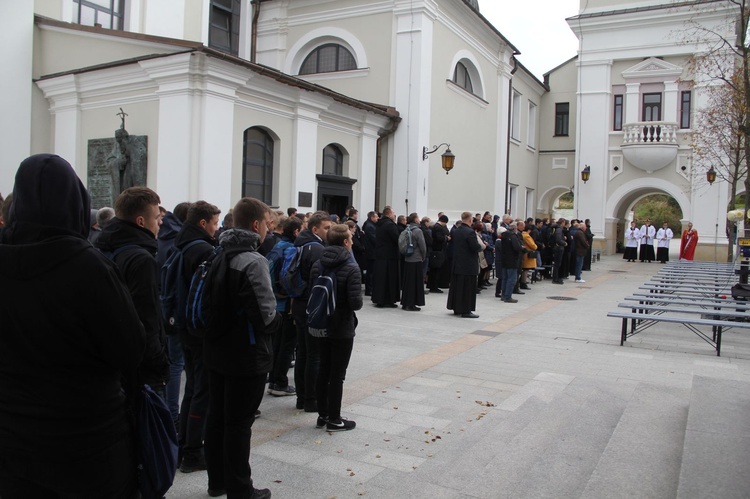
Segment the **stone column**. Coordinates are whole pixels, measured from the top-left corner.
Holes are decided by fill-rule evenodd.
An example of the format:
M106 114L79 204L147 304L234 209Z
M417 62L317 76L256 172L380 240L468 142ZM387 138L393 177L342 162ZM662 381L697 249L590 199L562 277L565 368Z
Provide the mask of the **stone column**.
M81 115L79 94L75 75L66 75L54 79L37 81L37 84L50 103L50 112L52 116L53 133L50 152L58 155L65 159L73 165L85 185L87 177L86 158L80 150L79 144Z

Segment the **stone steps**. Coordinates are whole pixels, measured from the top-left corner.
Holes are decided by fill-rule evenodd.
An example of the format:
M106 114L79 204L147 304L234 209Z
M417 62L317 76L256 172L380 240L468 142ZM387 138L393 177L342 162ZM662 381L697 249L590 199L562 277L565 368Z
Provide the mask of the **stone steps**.
M750 498L750 384L741 382L696 376L693 380L679 481L676 497L685 499L706 497L735 498Z

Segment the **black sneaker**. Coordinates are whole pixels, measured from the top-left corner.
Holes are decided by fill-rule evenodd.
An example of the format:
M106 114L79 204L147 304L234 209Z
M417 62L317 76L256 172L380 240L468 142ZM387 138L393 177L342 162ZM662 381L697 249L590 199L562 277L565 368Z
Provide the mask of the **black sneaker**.
M325 427L327 423L327 418L320 416L318 416L316 423L316 427L317 429L321 429Z
M268 489L254 489L253 491L253 495L249 497L251 497L251 499L267 499L271 498L271 491Z
M353 430L356 426L356 422L352 421L341 418L336 421L328 421L326 424L326 430L330 432L339 431L344 431Z
M290 385L282 388L277 385L272 386L274 387L269 387L268 393L274 396L279 397L296 395L296 391L294 386Z

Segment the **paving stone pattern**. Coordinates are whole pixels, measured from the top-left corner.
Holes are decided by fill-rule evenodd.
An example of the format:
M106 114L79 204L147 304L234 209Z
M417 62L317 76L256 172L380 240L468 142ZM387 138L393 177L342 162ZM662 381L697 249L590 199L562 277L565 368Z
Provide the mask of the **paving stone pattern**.
M605 316L661 267L657 264L629 263L610 255L584 274L587 284L539 282L513 305L499 301L491 288L477 297L478 320L456 318L445 307L447 294L429 294L421 313L393 309L376 309L367 301L362 311L344 391L343 415L358 422L355 431L331 433L315 428L315 415L296 410L294 397L265 397L253 431L251 458L255 486L270 488L275 498L597 498L750 497L750 334L731 330L723 335L722 356L682 326L661 323L619 345L620 321ZM207 473L178 474L168 498L206 498ZM549 300L549 296L568 296L572 301Z

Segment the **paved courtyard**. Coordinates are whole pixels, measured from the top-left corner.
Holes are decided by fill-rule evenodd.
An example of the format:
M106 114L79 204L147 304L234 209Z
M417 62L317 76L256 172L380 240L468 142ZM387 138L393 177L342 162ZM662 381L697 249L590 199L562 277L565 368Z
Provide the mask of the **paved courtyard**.
M369 301L358 315L359 325L344 391L343 416L357 421L357 430L332 434L315 428L315 416L295 409L295 397L265 397L253 433L251 457L255 486L270 488L275 498L350 498L655 497L750 497L750 336L737 330L724 333L721 358L710 346L682 326L659 324L619 346L620 322L605 315L660 268L659 264L626 263L619 255L603 258L584 274L585 284L538 282L515 304L502 303L490 289L477 296L478 319L459 319L445 308L447 294L429 294L421 313L375 308ZM207 473L178 474L168 498L206 498ZM709 457L716 469L707 469L701 458Z

